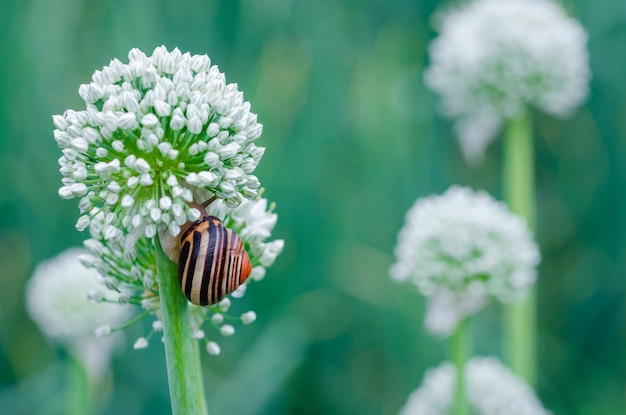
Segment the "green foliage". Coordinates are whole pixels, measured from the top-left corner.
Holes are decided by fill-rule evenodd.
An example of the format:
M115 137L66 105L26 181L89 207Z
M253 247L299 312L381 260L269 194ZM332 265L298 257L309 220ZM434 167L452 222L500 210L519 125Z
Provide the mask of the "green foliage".
M70 385L71 359L45 341L23 311L23 285L38 262L79 243L87 236L75 231L75 202L61 200L56 193L60 183L51 115L82 105L76 89L114 56L123 60L132 46L149 51L161 44L194 53L207 53L232 82L237 82L265 127L259 143L269 149L256 172L280 216L274 236L285 239L285 250L263 282L253 285L233 307L257 312L258 322L221 341L221 356L202 355L209 410L215 414L395 414L428 369L446 358L446 345L423 332L423 300L409 287L395 284L387 277L395 239L406 211L417 197L442 191L454 183L483 188L501 199L501 140L490 147L484 165L467 167L448 123L437 115L437 100L424 86L422 78L427 44L434 34L429 22L437 1L311 1L299 0L167 1L5 0L0 20L0 267L0 409L15 415L65 413L65 388ZM536 152L537 236L543 256L538 287L538 392L545 406L558 415L623 414L626 365L626 238L626 82L626 14L620 0L599 3L571 0L564 2L589 31L593 89L588 103L567 121L533 113ZM130 344L144 332L131 327L125 353L115 359L112 374L96 400L100 414L168 414L170 409L163 347L155 340L147 350L133 351ZM502 309L490 307L474 323L478 354L501 354L499 336Z

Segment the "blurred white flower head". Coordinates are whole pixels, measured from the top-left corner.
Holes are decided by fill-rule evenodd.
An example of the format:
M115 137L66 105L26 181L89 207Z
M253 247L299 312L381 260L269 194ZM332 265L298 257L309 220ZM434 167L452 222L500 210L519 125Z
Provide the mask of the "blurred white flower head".
M81 337L93 335L94 330L98 327L107 324L117 324L129 317L132 310L128 307L120 307L114 304L100 302L94 303L89 298L89 292L104 293L109 297L114 298L118 294L107 289L102 283L102 277L95 270L85 268L78 260L79 256L85 253L82 249L74 248L66 251L51 259L45 261L37 266L26 288L26 308L31 318L48 338L58 343L66 345Z
M482 157L484 150L497 133L503 120L519 116L527 104L557 116L567 116L583 102L588 94L590 72L586 47L587 35L580 23L567 15L557 3L551 0L476 0L465 6L441 14L440 36L432 41L430 48L430 65L425 74L426 83L443 98L443 112L456 120L455 129L466 157L471 160Z
M404 226L399 232L395 255L397 259L389 271L394 280L412 282L429 301L425 325L432 332L444 335L450 334L461 319L477 311L492 298L502 302L512 302L524 298L536 278L536 268L540 259L540 254L524 221L511 213L503 203L496 201L484 191L475 191L469 188L454 186L443 194L418 199L407 213Z
M546 410L528 385L518 378L495 358L483 357L478 357L470 360L466 366L466 372L467 393L470 404L477 415L548 415L551 413ZM430 370L426 373L420 387L410 395L407 402L399 413L403 415L445 415L449 413L454 394L456 371L452 363L446 362L438 367Z
M79 92L87 107L80 111L69 110L53 117L55 127L54 136L63 154L59 160L63 185L59 191L60 196L68 199L80 197L79 208L84 215L77 221L77 227L82 230L100 213L107 215L105 240L119 240L125 231L141 230L148 238L167 228L172 235L178 234L183 223L199 218L200 212L188 206L198 191L208 192L225 201L227 206L236 207L243 198L251 199L257 196L260 183L253 173L265 149L254 144L263 129L236 84L227 84L224 76L206 55L183 54L177 48L170 52L163 45L148 56L136 48L129 52L127 64L115 59L107 66L93 74L92 83L81 85Z
M94 302L89 298L106 296L113 299L117 298L118 294L107 289L102 283L102 278L95 270L85 268L79 261L79 256L85 252L81 249L73 248L39 264L36 268L26 287L26 308L30 317L38 326L44 335L54 342L68 348L85 362L91 371L100 372L108 364L109 356L115 344L114 339L97 339L93 332L99 327L119 324L130 318L132 311L131 307L101 302Z

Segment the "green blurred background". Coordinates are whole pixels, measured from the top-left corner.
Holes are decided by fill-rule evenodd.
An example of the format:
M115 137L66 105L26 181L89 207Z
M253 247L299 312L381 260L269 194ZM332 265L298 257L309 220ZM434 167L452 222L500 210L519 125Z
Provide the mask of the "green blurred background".
M270 200L276 201L279 220L274 236L286 239L285 251L262 283L253 285L244 299L234 302L235 311L256 310L258 322L221 341L222 356L202 355L211 414L395 414L421 381L424 371L446 359L446 342L428 335L423 328L424 301L410 287L394 284L387 276L397 232L412 201L457 183L485 189L500 198L501 143L492 144L483 165L467 167L447 121L437 114L437 98L423 85L422 72L428 61L427 44L436 35L429 20L440 2L409 0L366 1L302 0L167 1L3 0L0 15L0 414L55 414L64 412L68 381L66 353L48 343L23 311L23 287L37 263L80 243L86 236L75 230L76 201L62 201L57 194L60 183L57 160L61 155L53 139L51 115L83 106L76 89L115 56L126 62L127 50L136 46L149 53L159 44L209 56L244 93L265 127L260 143L268 148L257 172ZM571 119L561 120L533 113L536 143L539 243L543 252L539 285L539 394L545 406L557 414L623 415L626 402L626 193L626 9L623 0L565 1L565 6L588 29L592 73L591 98ZM108 386L100 391L99 414L168 414L170 410L162 345L154 341L146 351L132 351L131 343L145 331L142 326L127 330L127 351L115 358ZM473 326L476 353L501 355L501 308L493 306L480 313Z

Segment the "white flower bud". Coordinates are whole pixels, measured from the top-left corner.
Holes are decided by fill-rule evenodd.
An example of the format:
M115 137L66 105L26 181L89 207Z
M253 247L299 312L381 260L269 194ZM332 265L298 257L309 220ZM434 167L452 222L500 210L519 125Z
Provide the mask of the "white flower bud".
M139 177L135 176L132 176L128 178L127 182L127 186L131 189L135 188L139 183ZM127 195L131 197L133 196Z
M247 290L247 284L241 284L236 290L231 293L231 296L234 298L242 298L245 294Z
M252 268L252 271L249 278L253 279L255 281L260 281L265 278L266 273L266 269L262 266L257 266Z
M145 236L148 238L153 238L156 234L156 226L152 224L148 225L147 224L145 231Z
M124 145L122 141L120 140L116 140L111 143L111 144L114 150L118 152L123 152L124 150Z
M221 351L220 346L215 342L211 342L208 342L206 347L207 351L210 355L219 355Z
M229 309L231 305L231 300L228 298L224 298L223 300L218 303L220 311L223 312L227 312Z
M201 120L197 117L192 117L188 122L188 131L194 134L199 134L202 132L202 128L203 126Z
M226 337L232 336L235 332L234 326L226 324L220 327L220 334Z
M74 196L72 192L71 186L64 186L60 188L58 192L59 196L64 199L72 199Z
M197 184L203 187L211 186L215 185L218 179L216 175L214 173L207 171L203 171L197 174Z
M159 199L159 206L162 210L167 211L172 207L172 201L170 197L168 196L164 196Z
M142 174L150 172L151 168L149 164L145 159L141 158L137 158L134 162L134 166L133 167L138 173Z
M120 128L126 130L134 130L138 128L139 128L139 124L137 120L136 114L132 112L131 112L121 115L118 122Z
M65 118L66 117L64 117L60 115L53 115L53 122L56 128L62 131L63 131L67 128L69 124Z
M170 124L170 128L175 131L178 131L185 127L185 120L182 115L174 114L171 119Z
M166 117L170 115L171 113L171 105L166 102L162 100L155 100L154 107L156 112L158 116L162 117Z
M143 186L151 186L153 183L152 177L147 173L140 175L139 183Z
M224 321L224 317L223 315L219 313L216 313L211 316L211 322L216 325L219 325L223 323Z
M70 186L71 190L73 196L83 196L87 194L88 190L87 186L83 183L75 183Z
M94 334L98 337L105 337L110 335L112 331L111 326L109 325L105 325L98 327L94 332Z
M92 255L97 257L102 256L102 255L104 251L104 245L99 241L95 239L88 239L83 242L83 244L88 253Z
M154 127L158 125L159 125L159 120L156 115L150 113L143 116L141 120L141 124L146 127Z
M133 205L134 201L134 198L130 195L126 194L128 195L124 195L121 201L121 206L125 208L128 208Z
M197 330L193 330L192 333L191 337L196 340L199 340L204 338L205 336L205 332L201 330L195 329Z
M231 158L236 154L237 154L240 148L240 145L234 142L232 142L227 144L217 151L219 155L221 160L227 160Z
M180 233L181 229L179 225L175 222L170 222L168 226L168 230L171 236L176 236Z
M82 137L77 137L72 140L70 144L74 149L78 151L83 153L87 151L89 147L89 145L86 140Z
M146 338L144 337L139 337L135 342L132 347L136 350L144 349L148 347L148 342Z
M153 221L154 222L158 222L161 216L162 211L158 208L156 207L151 209L150 210L150 216Z
M90 290L88 293L88 297L91 303L98 303L103 301L104 298L101 292L93 290Z
M242 314L241 317L240 317L243 324L246 325L250 324L255 321L257 317L255 312L253 311L249 311L247 312Z
M214 152L207 152L207 153L204 158L204 163L211 167L220 167L221 163L220 158L218 154Z
M259 262L265 267L270 267L274 262L276 258L282 251L284 247L284 240L275 240L266 244L263 252L259 258Z
M76 229L80 231L83 231L90 225L91 221L88 215L82 215L78 220L76 224Z
M126 304L130 303L130 296L127 294L123 293L118 296L117 301L120 304Z
M190 185L195 186L199 185L199 178L197 173L193 172L186 177L185 181Z
M201 213L198 209L194 208L190 208L187 212L187 216L188 220L193 222L199 219L201 215Z

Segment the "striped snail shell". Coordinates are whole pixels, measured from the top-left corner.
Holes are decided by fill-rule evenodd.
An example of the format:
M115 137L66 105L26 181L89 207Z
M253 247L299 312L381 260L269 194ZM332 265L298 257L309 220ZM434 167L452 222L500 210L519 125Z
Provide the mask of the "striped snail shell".
M202 306L216 304L246 281L250 274L252 268L249 257L239 236L233 231L225 227L221 220L214 216L208 216L205 209L201 209L203 216L183 230L180 235L180 252L178 260L178 274L181 287L185 295L192 303ZM203 203L203 208L209 205L215 198Z

